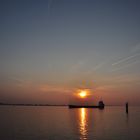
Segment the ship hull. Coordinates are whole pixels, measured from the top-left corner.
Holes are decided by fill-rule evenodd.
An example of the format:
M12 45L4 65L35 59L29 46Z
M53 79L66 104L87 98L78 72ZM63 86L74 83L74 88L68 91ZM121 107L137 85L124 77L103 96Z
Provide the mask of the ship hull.
M102 106L87 106L75 105L69 105L69 108L95 108L104 109L104 106L100 107Z

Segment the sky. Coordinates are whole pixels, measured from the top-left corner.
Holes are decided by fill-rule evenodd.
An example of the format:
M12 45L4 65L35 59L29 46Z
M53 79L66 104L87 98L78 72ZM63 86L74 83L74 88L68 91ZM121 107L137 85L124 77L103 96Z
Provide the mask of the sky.
M69 104L79 102L92 104L96 104L99 100L103 100L108 105L122 105L126 102L128 102L132 105L140 105L140 0L11 0L0 0L0 74L0 102L13 103L30 103L63 104ZM75 94L80 90L89 90L90 96L86 99L79 99Z

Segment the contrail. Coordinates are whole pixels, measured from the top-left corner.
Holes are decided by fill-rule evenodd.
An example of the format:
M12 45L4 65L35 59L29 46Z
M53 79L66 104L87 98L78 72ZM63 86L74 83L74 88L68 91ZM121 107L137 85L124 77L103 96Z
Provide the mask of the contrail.
M98 64L94 67L90 69L85 73L90 74L96 71L102 67L103 67L104 64L105 66L105 61L104 63L100 63Z
M139 52L140 50L140 43L139 43L134 47L133 47L131 51L132 53L137 52Z
M97 65L91 70L95 71L101 68L105 63L101 63Z
M111 72L118 71L125 68L130 67L130 66L138 63L138 61L135 62L130 64L125 65L122 67L112 70L111 71Z
M48 15L50 15L50 11L52 3L52 0L48 0Z
M113 63L112 66L114 66L124 62L129 60L139 55L140 55L140 53L136 53L138 54L132 55L130 56L120 60L120 61Z

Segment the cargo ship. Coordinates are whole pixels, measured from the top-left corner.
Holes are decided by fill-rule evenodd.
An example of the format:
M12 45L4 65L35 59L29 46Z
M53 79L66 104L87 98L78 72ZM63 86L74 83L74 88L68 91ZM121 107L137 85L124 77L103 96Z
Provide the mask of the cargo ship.
M96 106L89 105L91 106L87 105L69 105L70 110L72 108L95 108L104 109L105 105L104 105L103 101L99 101L98 105Z

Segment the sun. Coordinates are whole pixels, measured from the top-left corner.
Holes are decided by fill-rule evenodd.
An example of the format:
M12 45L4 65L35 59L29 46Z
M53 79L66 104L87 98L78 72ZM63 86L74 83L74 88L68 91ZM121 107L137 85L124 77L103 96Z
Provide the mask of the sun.
M87 92L85 91L81 91L79 94L79 95L81 98L85 98L87 96Z

